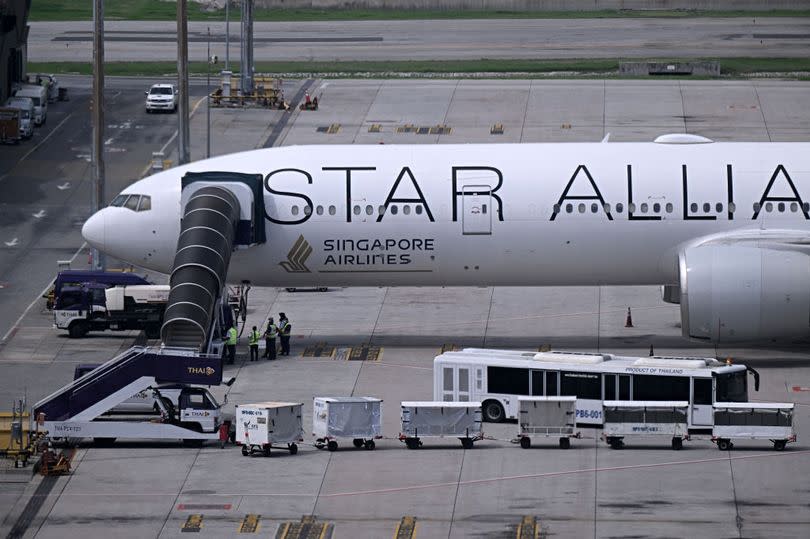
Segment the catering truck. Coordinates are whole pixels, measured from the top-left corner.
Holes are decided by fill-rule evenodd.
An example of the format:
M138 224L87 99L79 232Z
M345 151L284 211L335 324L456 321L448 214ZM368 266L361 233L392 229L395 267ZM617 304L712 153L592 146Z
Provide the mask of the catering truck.
M170 289L169 285L137 285L106 288L102 283L83 283L79 285L63 287L54 307L54 324L56 328L67 330L71 338L81 338L91 331L122 330L145 330L147 338L158 338Z

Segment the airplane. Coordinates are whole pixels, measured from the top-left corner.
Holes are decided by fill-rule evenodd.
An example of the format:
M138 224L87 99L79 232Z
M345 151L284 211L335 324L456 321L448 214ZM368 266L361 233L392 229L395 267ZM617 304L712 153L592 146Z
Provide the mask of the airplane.
M680 304L683 336L722 343L810 337L810 143L721 143L693 134L669 134L645 143L532 143L510 144L293 146L255 150L198 161L152 175L127 187L110 205L91 216L81 231L87 242L103 252L139 266L166 273L171 272L181 226L183 176L192 172L250 173L261 179L261 196L253 225L264 230L265 242L239 246L232 254L227 280L262 286L522 286L661 285L664 301Z

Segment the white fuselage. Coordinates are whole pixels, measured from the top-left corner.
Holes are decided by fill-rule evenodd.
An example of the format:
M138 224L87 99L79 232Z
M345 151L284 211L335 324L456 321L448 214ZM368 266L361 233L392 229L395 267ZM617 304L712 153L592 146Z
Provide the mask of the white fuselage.
M122 207L105 208L84 227L88 241L116 257L162 272L170 272L180 226L180 181L185 172L230 171L264 175L266 243L235 252L232 258L227 280L273 286L395 285L633 285L678 283L678 251L709 236L734 231L788 230L801 235L808 231L810 191L810 143L718 143L696 144L626 143L569 143L565 144L317 146L272 148L213 158L169 170L132 184L124 192L151 196L151 210L138 212Z

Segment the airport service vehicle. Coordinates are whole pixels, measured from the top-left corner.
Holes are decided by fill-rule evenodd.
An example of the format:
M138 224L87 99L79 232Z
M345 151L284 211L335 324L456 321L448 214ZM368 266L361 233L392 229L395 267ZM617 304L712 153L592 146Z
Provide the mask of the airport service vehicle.
M198 445L207 440L226 440L231 433L232 417L223 413L222 407L203 385L216 385L222 382L222 364L220 356L204 354L189 349L133 347L69 383L35 404L33 418L51 438L93 438L102 443L109 443L117 439L180 439L187 445ZM158 418L152 413L109 414L132 396L146 390L153 392L153 401L161 410ZM177 405L159 389L166 382L174 384L166 391L177 391Z
M527 449L531 446L533 437L559 437L559 448L566 449L570 448L570 438L578 438L580 434L576 430L576 397L570 396L562 397L518 397L518 424L519 428L517 440L522 448Z
M63 287L54 307L53 315L55 328L67 330L71 338L81 338L91 331L105 331L144 330L148 338L159 338L161 327L170 289L168 285L138 285L111 287L96 283L85 283L77 287Z
M147 113L155 111L167 111L176 112L178 104L178 96L179 92L173 84L154 84L149 90L145 92L146 98L145 109Z
M0 143L5 143L18 144L22 138L21 126L22 120L22 113L19 109L11 107L0 107Z
M689 405L688 401L628 401L606 400L604 404L604 419L602 436L611 448L620 450L624 445L624 437L664 436L670 438L672 449L681 450L683 441L689 439L688 415Z
M713 421L712 403L719 401L746 402L748 398L747 372L753 373L757 392L759 385L757 372L743 365L728 365L711 358L627 357L613 355L561 352L529 352L489 349L466 349L439 355L434 360L434 399L446 401L481 401L484 420L495 422L516 418L518 413L518 398L522 396L577 396L576 425L597 427L603 424L602 401L607 400L688 401L690 405L688 416L689 428L699 430L711 429Z
M85 283L91 283L105 285L105 287L135 285L146 285L153 284L144 278L136 274L128 272L113 272L78 270L63 270L58 273L54 281L53 287L48 292L45 296L47 309L52 309L55 303L62 294L63 287L67 286L78 287Z
M669 134L648 143L588 143L294 146L256 150L202 160L157 173L126 188L122 194L152 197L152 211L138 212L120 206L102 209L85 223L82 234L90 244L110 255L164 273L171 271L181 232L181 218L190 194L205 176L208 188L220 188L239 201L240 223L229 238L236 246L225 279L232 284L247 281L259 286L307 287L360 286L521 286L663 285L663 299L680 305L683 336L708 341L792 340L810 337L810 265L803 247L810 225L810 143L722 143L692 134Z
M315 446L321 449L325 447L330 451L338 450L338 438L351 439L355 448L364 448L372 451L375 447L375 439L382 438L382 400L372 397L315 397L313 403L313 434L316 438Z
M37 84L47 88L47 99L50 104L59 100L60 86L57 78L51 74L36 74L34 75Z
M422 438L439 438L452 437L460 439L463 449L470 449L474 448L474 442L483 438L481 415L481 402L447 402L425 401L410 401L401 403L401 432L398 438L405 443L408 449L417 449L422 446Z
M24 97L10 97L7 101L5 106L9 108L16 108L20 110L20 116L19 129L21 137L27 139L33 137L33 128L34 108L32 99Z
M725 451L733 448L733 439L765 439L773 442L774 450L783 451L787 443L796 441L796 434L793 423L794 409L794 403L740 402L716 402L714 406L714 426L712 432L712 441L717 444L718 449Z
M303 442L302 403L284 402L264 402L262 403L237 405L235 414L236 428L236 442L242 445L241 451L243 456L249 456L255 453L270 456L272 448L284 448L294 456L298 450L297 442ZM286 444L285 448L277 444Z
M33 85L27 84L20 87L14 94L15 97L24 97L29 98L33 101L34 110L33 119L36 126L44 125L47 119L48 103L48 92L45 87L38 85Z

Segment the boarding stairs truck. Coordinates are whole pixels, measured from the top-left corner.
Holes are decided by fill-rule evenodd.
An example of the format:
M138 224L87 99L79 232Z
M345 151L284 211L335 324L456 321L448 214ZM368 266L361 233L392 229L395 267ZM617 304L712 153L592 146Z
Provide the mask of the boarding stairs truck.
M81 338L91 331L106 331L145 330L147 337L154 339L159 337L170 290L168 285L138 285L106 288L105 284L93 283L84 283L76 287L65 287L57 299L53 312L54 326L59 329L67 330L71 338Z
M133 347L63 387L35 404L33 418L49 437L63 439L93 438L101 442L109 442L115 439L178 439L192 445L208 440L223 440L229 436L231 420L223 416L222 407L205 388L190 385L219 385L222 380L222 362L220 357L197 353L193 350L151 347ZM154 390L161 414L159 418L143 416L111 416L105 414L135 394L148 389ZM177 406L159 392L163 383L184 383Z

